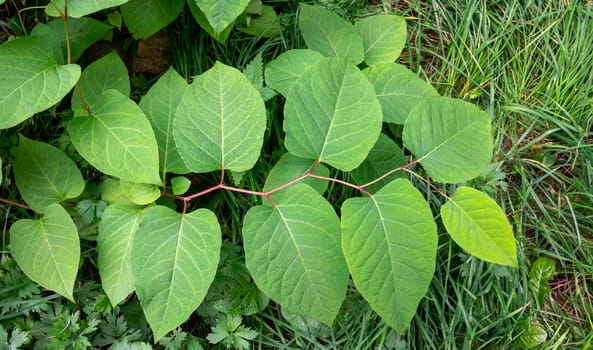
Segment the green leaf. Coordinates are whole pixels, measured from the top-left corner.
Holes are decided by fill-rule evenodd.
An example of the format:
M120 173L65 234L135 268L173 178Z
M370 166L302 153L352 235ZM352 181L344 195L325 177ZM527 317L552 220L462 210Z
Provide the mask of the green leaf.
M300 11L298 21L300 31L309 49L316 51L328 57L348 57L353 63L358 64L364 60L364 51L362 39L350 23L336 14L320 6L313 6L302 3L300 6Z
M195 2L207 19L216 34L220 34L238 18L245 10L250 1L251 0L237 0L231 1L209 0L187 0L191 2Z
M275 189L309 172L315 163L316 161L299 158L289 153L285 153L282 157L274 166L267 176L263 190L265 192ZM299 183L307 184L321 194L325 192L328 186L328 181L312 178L306 178ZM313 174L326 177L329 176L329 170L322 163L315 170ZM263 203L268 203L267 201Z
M106 176L100 186L101 196L101 200L107 203L112 204L116 204L130 206L134 206L134 203L132 203L126 194L121 190L120 185L120 181L118 180L107 177Z
M435 181L446 183L458 183L475 178L485 169L492 159L493 147L493 138L491 134L490 119L488 115L473 104L461 100L445 97L429 98L416 107L405 121L403 133L404 144L417 158L428 174Z
M440 210L443 223L449 234L458 245L476 257L486 261L514 267L518 267L516 248L512 229L502 209L487 195L470 187L459 187L450 199Z
M107 20L109 24L121 30L122 22L122 17L120 12L118 11L113 11L108 14Z
M142 211L128 206L120 205L110 205L104 212L101 220L99 224L97 240L98 265L102 286L112 305L115 306L119 303L125 300L128 295L134 291L134 280L132 272L131 261L132 244L142 216Z
M147 184L130 182L125 180L120 180L120 190L124 192L131 202L138 205L146 205L154 202L160 197L161 193L159 187L153 184Z
M277 207L258 206L251 208L245 216L243 231L246 264L255 282L262 291L291 312L313 317L329 325L332 324L344 299L348 280L348 273L340 245L340 227L339 220L332 207L318 192L305 184L297 184L276 195Z
M357 185L364 185L373 181L384 175L388 172L404 165L408 163L408 160L399 146L385 134L381 134L378 140L369 153L368 156L358 168L352 170L351 175ZM380 188L389 183L396 178L405 177L405 172L401 171L390 175L373 184L364 188L371 193L377 192Z
M25 37L12 40L0 45L0 90L0 129L8 128L16 125L37 113L49 108L61 101L68 92L74 87L80 76L80 67L73 64L60 66L53 50L44 40L38 37Z
M171 67L159 79L144 96L140 102L139 106L145 114L151 124L155 134L159 150L159 163L163 173L170 173L183 174L191 172L185 165L178 151L172 135L173 122L176 110L188 86L187 82Z
M551 259L542 257L538 257L531 267L529 273L529 278L528 285L536 300L539 304L543 303L545 298L551 293L551 289L547 282L554 278L555 270L555 261Z
M238 30L247 34L262 38L268 38L276 36L280 34L282 30L279 19L273 7L268 5L263 5L261 14L257 15L245 16L245 21L236 26Z
M87 48L104 37L113 27L91 18L83 17L85 18L67 18L71 55L71 62L76 62ZM47 40L55 40L57 44L61 47L63 57L67 57L67 44L64 26L62 19L55 19L46 24L37 24L30 35L39 35L43 37ZM48 35L49 33L43 31L43 27L53 34L53 37Z
M515 343L519 348L526 349L531 349L536 347L544 343L547 339L547 334L546 330L539 325L535 323L530 322L526 322L522 323L519 328L522 328L523 332L519 337Z
M26 203L34 210L39 213L43 213L48 206L70 198L74 198L80 195L84 189L85 185L82 175L73 161L59 149L49 144L30 140L20 134L19 141L19 146L13 150L15 158L14 163L14 173L17 187Z
M190 180L183 176L172 177L171 182L172 190L173 194L177 195L181 195L185 193L189 188L191 184Z
M10 233L11 253L25 274L32 280L44 287L54 291L74 302L73 295L74 282L77 274L80 257L80 244L76 227L66 210L58 204L53 204L46 208L42 219L38 220L23 219L16 222L11 226Z
M244 75L236 69L217 62L211 69L196 78L186 91L177 110L173 124L173 135L182 158L189 169L197 173L223 169L240 172L251 169L259 157L266 125L266 110L260 94Z
M69 17L79 18L98 11L123 4L130 0L68 0L67 13ZM45 11L47 15L55 17L60 17L60 14L52 3L49 3L46 7ZM66 0L55 0L53 1L63 13L65 9Z
M146 39L160 30L176 19L183 9L185 4L185 0L169 0L165 1L159 0L131 0L121 6L121 15L132 36L137 39Z
M364 50L364 62L369 66L382 63L391 63L399 57L405 45L407 35L405 18L400 16L390 15L373 15L365 18L355 23L355 28L362 39Z
M226 28L219 33L216 32L209 22L206 16L198 6L194 0L188 0L189 9L197 23L209 34L219 42L224 44L229 35L233 28L234 23L229 24Z
M276 96L276 92L269 88L264 86L263 81L263 71L262 56L261 51L250 61L244 69L243 72L248 79L260 93L264 101L267 101Z
M100 97L93 115L76 117L68 123L68 129L72 142L79 153L92 165L103 173L133 182L161 185L158 167L158 147L150 124L138 106L128 98L115 90L107 90Z
M118 91L125 96L129 96L130 92L130 82L127 69L124 63L119 56L115 50L89 65L83 72L78 85L83 94L87 103L93 113L95 109L100 108L102 95L106 90L111 89ZM76 111L84 108L80 95L77 93L73 93L71 101L72 109Z
M146 317L153 332L155 342L185 321L200 304L214 278L219 258L221 245L221 232L215 215L210 210L202 209L183 215L161 205L146 208L134 238L131 260L136 290Z
M266 65L265 74L265 80L267 85L280 92L283 96L287 96L290 89L307 70L323 59L322 55L314 51L307 49L294 49L283 53L274 60Z
M342 207L342 246L349 269L357 289L386 323L401 334L411 321L421 300L426 293L434 274L437 245L437 231L430 208L420 192L406 179L396 179L384 187L372 197L346 199Z
M392 123L404 124L412 110L418 105L424 102L427 98L439 96L438 92L428 83L422 80L406 67L399 64L392 63L390 64L377 64L362 71L374 86L377 96L381 104L383 112L383 121Z
M289 152L301 158L320 160L340 170L349 171L359 166L366 157L378 138L382 127L382 116L380 104L376 97L372 86L360 71L345 58L326 58L305 72L288 93L284 110L285 115L284 128L286 135L285 145Z

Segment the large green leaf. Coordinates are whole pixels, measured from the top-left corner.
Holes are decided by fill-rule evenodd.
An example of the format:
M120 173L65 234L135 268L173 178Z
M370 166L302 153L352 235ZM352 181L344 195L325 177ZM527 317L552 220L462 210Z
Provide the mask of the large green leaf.
M105 9L123 4L130 0L67 0L67 11L68 16L78 18ZM60 17L60 13L55 9L54 2L63 14L65 9L66 0L54 0L46 6L45 12L48 16Z
M21 135L19 139L19 146L13 150L15 158L14 165L14 173L17 187L26 203L34 210L39 213L43 213L48 206L70 198L74 198L81 194L84 189L85 185L82 175L73 161L59 149L47 143L32 141Z
M285 145L289 152L301 158L320 160L340 170L349 171L359 166L375 143L380 133L382 125L382 116L380 103L376 97L372 86L363 74L345 58L325 58L305 72L289 92L284 109L285 116L284 127L286 134Z
M391 63L397 59L401 53L405 45L407 35L405 18L400 16L390 15L375 15L364 18L355 23L355 28L362 39L364 50L364 61L369 66L382 63Z
M420 192L407 179L396 179L384 187L372 197L347 199L342 208L342 246L349 269L357 289L386 323L401 333L405 330L415 313L418 305L428 289L434 273L437 244L437 232L430 208Z
M243 13L250 1L251 0L231 0L233 1L225 0L187 0L195 2L208 20L216 34L220 34L230 25Z
M259 92L241 72L233 68L218 62L211 69L196 78L186 91L177 110L173 124L173 135L179 152L187 167L194 172L206 172L222 169L239 172L251 169L259 157L266 125L266 113L264 103Z
M315 163L316 161L299 158L287 152L274 166L267 176L263 190L265 192L275 189L309 172ZM307 178L300 182L310 186L322 195L328 187L328 181L312 178ZM322 164L320 164L315 170L313 174L326 177L329 176L329 170Z
M350 61L356 64L361 63L364 58L363 40L350 23L336 14L320 6L313 6L302 3L300 6L300 11L298 21L300 31L306 43L308 48L329 57L348 57Z
M0 129L8 128L16 125L37 113L49 108L60 101L73 88L80 76L80 66L72 64L63 66L58 64L55 52L49 44L39 37L26 37L8 41L0 46L0 103Z
M142 211L138 209L122 205L110 205L104 212L99 225L97 241L98 265L102 286L112 305L114 306L124 300L128 295L134 291L134 280L132 272L131 261L132 244L142 215Z
M283 96L287 96L290 89L307 70L323 59L322 55L314 51L307 49L295 49L283 53L274 60L266 65L265 74L265 80L267 85L274 89L278 90Z
M385 134L381 134L376 143L370 151L368 156L358 168L352 170L351 175L357 185L364 185L373 181L384 175L390 171L407 164L408 160L399 146ZM401 171L390 175L364 188L369 192L373 193L396 178L406 176L405 172Z
M180 174L189 173L190 171L185 165L178 151L172 135L173 122L176 110L188 85L186 81L171 67L150 89L141 100L139 105L149 120L155 133L156 138L159 148L159 160L160 166L163 172L170 172Z
M58 204L53 204L46 208L42 219L38 220L23 219L16 222L11 226L10 233L11 253L25 274L34 281L44 287L54 291L73 301L73 291L75 279L77 274L80 257L80 246L78 234L76 227L66 210Z
M130 182L122 179L120 182L120 189L129 199L133 203L139 205L146 205L150 204L154 202L160 197L161 193L160 189L157 185L151 184Z
M348 272L340 246L340 227L339 220L330 204L317 192L307 185L297 184L278 194L275 198L277 207L259 206L251 208L246 215L243 228L244 246L247 266L255 282L261 290L291 312L315 318L329 325L333 322L345 297L346 288L348 283Z
M158 162L158 148L155 137L149 122L140 109L132 100L115 90L107 90L100 97L96 104L96 109L92 115L76 117L68 123L68 128L72 142L79 153L91 164L104 173L133 182L161 185Z
M404 124L410 113L416 106L424 102L427 98L439 96L438 92L428 83L422 80L411 71L404 66L395 63L391 64L377 64L362 71L374 86L377 96L381 104L383 112L383 121L392 123Z
M153 206L145 210L134 238L131 261L136 290L146 317L153 331L155 342L185 321L203 300L214 278L220 255L221 241L221 233L216 216L210 210L202 209L183 215L163 206Z
M515 243L512 229L504 213L494 200L484 193L470 187L459 187L447 203L441 207L441 215L443 223L449 234L458 245L473 255L485 261L516 267L518 266Z
M69 38L71 54L71 62L76 62L87 48L104 37L113 27L91 18L84 17L82 18L67 18ZM46 24L37 24L31 33L32 36L37 35L41 36L46 40L53 44L54 43L60 46L64 57L67 57L67 44L64 26L62 19L55 19Z
M119 56L116 51L112 52L89 65L83 72L78 85L84 96L86 102L92 112L99 107L102 94L109 89L114 89L127 96L130 94L130 82L127 69L124 63ZM71 101L71 105L73 110L83 109L84 107L79 93L73 93Z
M159 0L131 0L121 6L121 15L132 36L137 39L146 39L160 30L177 18L183 9L185 4L185 0L169 0L165 1Z
M403 136L404 145L415 155L430 177L439 182L448 183L458 183L472 179L479 175L490 162L492 158L493 146L493 138L491 134L490 119L488 115L473 104L457 99L446 97L429 98L417 106L406 120L404 125Z

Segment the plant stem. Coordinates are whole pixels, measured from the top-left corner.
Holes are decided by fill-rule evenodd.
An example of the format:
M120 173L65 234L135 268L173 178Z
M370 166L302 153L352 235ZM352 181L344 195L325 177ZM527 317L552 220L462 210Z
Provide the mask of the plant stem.
M26 205L21 204L2 198L0 198L0 202L2 202L11 206L15 206L21 208L31 210L32 208Z
M398 171L405 170L415 164L419 162L419 159L418 159L392 170L381 176L372 181L362 185L359 187L363 188L367 187L373 184L378 182L392 174L396 173Z

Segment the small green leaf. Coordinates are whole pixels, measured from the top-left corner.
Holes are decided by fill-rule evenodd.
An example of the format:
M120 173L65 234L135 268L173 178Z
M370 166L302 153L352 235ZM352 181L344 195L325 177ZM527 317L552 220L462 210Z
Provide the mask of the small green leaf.
M46 208L42 219L38 220L23 219L16 222L11 226L10 233L11 253L25 274L34 281L44 287L54 291L74 302L73 293L74 284L77 273L80 256L80 244L77 229L71 218L64 208L58 204L52 204Z
M245 10L250 1L251 0L237 0L231 1L209 0L188 0L196 3L207 19L216 34L220 34L238 18Z
M13 150L15 156L14 167L14 173L17 187L26 203L34 210L42 214L49 205L79 196L84 189L85 183L79 170L73 161L59 149L49 144L30 140L20 134L19 141L19 146Z
M316 161L299 158L287 152L274 166L267 176L263 190L265 192L272 190L281 186L294 179L306 174L312 168ZM307 184L321 194L325 192L328 186L328 181L312 178L307 178L299 183ZM329 176L329 170L322 163L315 170L313 174L326 177ZM265 201L266 205L269 202Z
M91 164L104 173L110 175L133 182L161 185L158 163L158 148L155 137L150 124L138 106L127 97L115 90L107 90L101 95L96 103L97 107L93 115L76 117L68 123L68 129L72 142L79 153Z
M373 87L362 73L345 58L326 58L307 70L290 90L286 100L284 111L285 115L284 128L286 135L285 145L288 151L296 156L307 159L319 160L343 171L349 171L359 166L366 157L378 138L382 127L382 119L381 106L375 95Z
M126 194L121 190L120 185L120 181L112 178L106 177L103 181L100 186L101 198L104 202L111 204L116 204L130 206L134 206Z
M267 85L280 92L283 96L287 96L290 89L307 70L323 59L322 55L314 51L307 49L294 49L283 53L274 60L266 65L265 74L265 80Z
M176 195L181 195L185 193L189 188L191 184L190 180L183 176L172 177L171 179L172 193Z
M133 242L131 261L136 290L147 320L154 334L155 342L184 322L202 302L215 275L221 249L221 233L216 216L210 210L202 209L183 215L163 206L154 206L145 209Z
M116 51L112 52L89 65L83 72L78 85L84 96L86 102L90 108L91 112L95 112L95 109L100 108L102 95L106 90L111 89L115 90L128 97L130 93L130 82L127 69L124 63L119 56ZM73 93L71 101L72 109L75 110L83 109L83 104L79 93Z
M458 183L475 178L485 169L492 159L493 147L493 139L490 126L491 122L488 115L473 104L457 99L446 97L438 97L428 99L417 106L406 120L404 125L403 136L404 145L417 157L420 163L433 180L445 183Z
M124 192L131 202L138 205L146 205L154 202L160 197L161 193L159 187L153 184L135 183L124 180L120 180L120 190Z
M329 325L332 324L344 299L348 282L348 273L340 245L340 227L339 220L332 207L317 191L304 184L296 184L275 196L277 207L260 206L252 207L246 214L243 229L244 244L247 267L251 273L255 282L262 291L291 312L315 318Z
M185 4L185 0L169 0L165 1L157 0L131 0L121 6L121 15L132 36L137 39L146 39L160 30L176 19L183 9Z
M298 21L300 31L309 49L316 51L327 57L348 57L351 63L360 64L364 59L364 51L362 39L350 23L336 14L320 6L313 6L301 3Z
M99 224L97 240L98 265L102 286L112 305L115 306L122 301L131 293L134 291L134 282L131 265L131 258L132 244L142 215L142 211L128 206L118 205L111 205L104 211L102 219Z
M512 229L502 209L487 195L470 187L459 187L447 203L441 207L441 215L443 223L449 234L458 245L476 257L486 261L514 267L518 267L516 248Z
M205 15L194 0L188 0L189 9L197 23L209 34L216 40L221 43L224 44L234 26L234 22L230 24L219 33L217 33L208 20Z
M113 11L108 14L107 20L109 24L121 30L122 22L122 16L120 12L118 11Z
M342 246L349 269L357 289L386 323L401 334L410 323L422 298L426 293L434 274L437 245L437 230L430 208L420 192L406 179L396 179L384 187L372 197L362 198L353 198L346 200L342 207Z
M368 156L358 168L352 170L351 175L357 185L364 185L379 178L388 172L404 165L408 163L408 160L399 146L385 134L381 134L378 140L369 153ZM405 172L401 171L390 175L364 189L372 193L376 192L382 187L396 178L405 177Z
M267 5L263 5L261 14L255 15L245 16L245 23L238 23L236 28L242 32L261 38L268 38L276 36L280 34L282 30L279 19L273 7Z
M59 65L55 52L49 44L41 38L32 36L12 40L0 45L0 96L0 129L5 129L16 125L37 113L47 109L61 101L72 89L80 77L80 67L74 64L66 65Z
M173 135L183 161L190 170L200 173L223 169L234 171L243 171L251 169L259 157L266 125L266 110L260 94L244 75L236 69L217 62L211 69L196 78L186 91L176 112L173 124Z
M253 60L249 62L245 68L244 67L243 73L260 93L264 101L268 101L276 95L275 91L269 88L264 86L263 81L263 71L262 56L261 52L255 56Z
M547 282L554 278L555 270L555 262L554 260L542 257L538 257L531 267L529 273L529 278L528 285L536 300L539 304L543 303L545 298L551 293L551 289Z
M383 121L392 123L404 124L412 110L418 105L424 102L427 98L439 96L438 92L428 83L422 80L406 67L399 64L392 63L390 64L377 64L362 71L374 86L377 96L381 104L383 112Z
M140 102L139 106L145 114L150 122L155 134L159 150L159 163L163 173L170 173L183 174L191 172L184 163L178 151L172 135L173 122L176 110L188 86L187 82L171 67L159 79L144 96Z
M515 343L519 348L526 349L531 349L536 347L544 343L547 339L547 334L546 330L536 323L526 321L519 326L523 331Z
M67 13L69 17L79 18L98 11L123 4L130 0L68 0ZM54 3L59 8L62 13L64 13L66 0L54 0L47 5L45 11L47 15L55 17L60 17L60 12L55 9Z
M373 15L365 18L355 23L355 28L362 39L364 50L364 62L369 66L381 63L391 63L399 57L405 45L407 35L405 18L400 16L390 15Z

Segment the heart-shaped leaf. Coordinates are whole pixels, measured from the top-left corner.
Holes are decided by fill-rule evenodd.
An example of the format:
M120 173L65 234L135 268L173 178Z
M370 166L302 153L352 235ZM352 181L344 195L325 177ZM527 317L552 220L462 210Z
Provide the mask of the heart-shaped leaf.
M307 185L297 184L281 192L275 198L277 207L259 206L251 208L246 215L243 228L244 245L247 267L251 273L255 282L262 291L289 311L314 318L331 326L345 297L348 280L348 273L340 245L340 227L339 220L332 207L317 191Z
M403 50L406 40L407 35L405 18L400 16L390 15L373 15L360 20L355 23L355 28L362 39L364 50L364 61L369 66L382 63L391 63L397 59Z
M285 115L284 126L286 133L285 145L289 152L301 158L319 160L341 170L349 171L357 167L366 157L378 138L382 125L382 116L380 104L375 95L374 89L363 74L345 58L326 58L307 70L289 91L284 110Z
M74 284L78 270L78 266L80 258L80 244L77 229L70 216L63 207L58 204L52 204L46 208L42 219L38 220L23 219L16 222L11 226L10 233L11 253L25 274L34 281L44 287L54 291L74 302L73 295Z
M220 255L221 241L221 232L215 214L205 208L183 215L163 206L154 206L145 209L133 242L131 261L136 290L147 320L154 334L155 342L184 322L202 302L215 275Z
M266 113L264 103L259 92L243 74L236 69L217 62L211 69L196 78L186 91L177 110L173 124L173 135L179 152L187 167L194 172L207 172L222 169L239 172L251 169L259 157L266 125Z
M149 122L140 109L132 100L115 90L107 90L102 94L97 102L93 115L76 117L68 123L68 128L72 142L80 154L91 164L104 173L110 175L133 182L161 185L158 162L158 148L155 137Z
M387 324L402 333L413 318L419 303L426 293L434 274L437 244L437 231L430 208L420 192L406 179L395 179L370 198L353 198L346 200L342 207L342 246L349 269L357 289Z
M307 70L323 59L322 55L314 51L307 49L294 49L283 53L274 60L266 65L265 74L266 84L274 89L278 90L283 96L287 96L290 89L303 74Z
M415 155L430 177L439 182L448 183L457 183L469 180L478 176L491 161L493 149L493 139L490 126L491 122L489 116L473 104L457 99L446 97L438 97L428 99L417 106L406 120L404 125L403 136L404 145Z
M244 12L250 1L251 0L237 0L231 1L209 0L187 0L195 2L208 20L216 34L220 34L240 16Z
M49 144L30 140L21 135L19 139L19 146L13 150L15 158L14 167L14 173L17 187L26 203L38 213L43 213L48 206L70 198L74 198L80 195L84 189L85 183L82 176L75 163L59 149Z
M132 36L137 39L146 39L160 30L176 19L183 9L185 4L185 0L169 0L165 1L157 0L131 0L121 6L121 15Z

